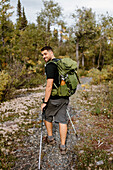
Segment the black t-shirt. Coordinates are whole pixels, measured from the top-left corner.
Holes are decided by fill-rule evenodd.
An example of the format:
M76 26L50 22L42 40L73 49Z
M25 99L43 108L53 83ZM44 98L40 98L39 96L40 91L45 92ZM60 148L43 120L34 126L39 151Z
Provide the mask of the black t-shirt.
M53 82L58 88L59 84L59 75L58 71L57 66L54 62L50 62L46 64L45 70L47 79L54 79L54 82ZM57 61L57 59L53 59L52 61ZM53 84L53 88L56 88L54 86Z
M57 66L54 62L50 62L46 64L45 70L47 79L54 79L53 84L53 88L52 86L53 90L55 88L54 83L58 88L59 84L59 75L58 71ZM62 97L56 96L50 96L50 99L58 99ZM57 59L53 59L52 61L57 61Z

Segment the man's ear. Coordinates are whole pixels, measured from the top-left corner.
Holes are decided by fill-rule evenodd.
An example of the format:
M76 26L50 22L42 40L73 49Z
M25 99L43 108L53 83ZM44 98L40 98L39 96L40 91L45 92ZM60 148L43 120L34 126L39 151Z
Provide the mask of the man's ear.
M53 54L53 51L51 51L51 54Z
M49 50L51 51L49 51L51 55L53 55L53 51Z

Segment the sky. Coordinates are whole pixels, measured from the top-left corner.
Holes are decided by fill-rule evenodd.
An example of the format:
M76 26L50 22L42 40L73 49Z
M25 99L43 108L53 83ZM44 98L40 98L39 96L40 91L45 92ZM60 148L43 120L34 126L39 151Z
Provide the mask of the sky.
M103 14L105 15L107 11L109 14L109 15L113 17L113 0L53 0L53 1L58 3L63 10L62 13L63 13L65 17L65 21L71 25L72 20L71 19L70 14L74 13L74 11L78 8L86 7L87 8L92 8L92 11L95 12L96 16ZM24 6L25 14L29 23L36 23L37 15L37 13L39 13L43 7L43 3L42 0L20 0L23 9ZM11 19L14 23L16 20L17 10L17 6L18 0L10 0L10 5L14 7L13 9L14 13L12 17L11 18Z

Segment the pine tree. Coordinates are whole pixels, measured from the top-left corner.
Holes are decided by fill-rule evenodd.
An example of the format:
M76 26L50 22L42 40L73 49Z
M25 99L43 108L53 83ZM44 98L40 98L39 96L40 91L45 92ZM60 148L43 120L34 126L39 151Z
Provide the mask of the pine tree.
M22 11L22 8L20 0L18 0L17 9L17 28L20 30L25 30L25 29L27 25L27 21L24 9L24 6Z
M5 41L4 40L6 36L6 34L8 30L9 17L12 16L13 12L8 12L9 9L13 9L12 8L9 3L9 0L1 0L0 5L0 29L1 35L0 36L2 37L0 37L2 41L2 45L5 46Z
M10 6L10 5L9 1L11 0L1 0L0 3L0 66L2 69L2 65L3 65L9 61L9 51L11 50L9 50L11 42L11 38L13 37L12 33L13 35L13 24L10 20L10 16L12 16L13 12L9 12L9 10L10 10L14 7Z
M17 9L17 28L21 30L21 25L22 15L21 8L21 4L20 0L18 0Z
M24 9L24 6L23 9L21 22L21 27L24 31L27 25L27 21Z
M22 15L21 9L21 5L20 0L18 0L17 9L17 18L18 16L17 20L20 20Z

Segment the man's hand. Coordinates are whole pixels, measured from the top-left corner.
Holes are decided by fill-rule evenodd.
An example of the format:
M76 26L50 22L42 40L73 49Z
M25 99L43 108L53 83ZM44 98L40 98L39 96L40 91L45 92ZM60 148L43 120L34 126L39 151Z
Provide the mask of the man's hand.
M41 106L41 111L43 111L43 110L46 106L48 104L42 103Z

